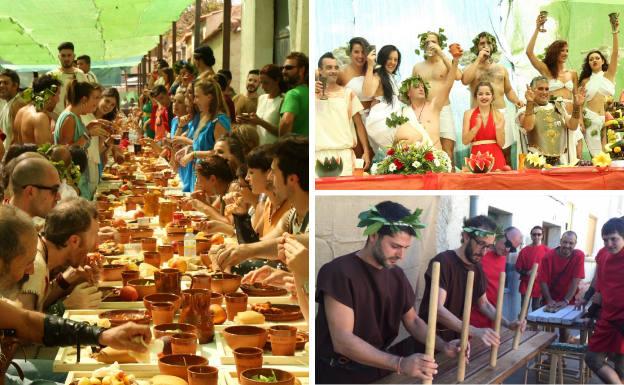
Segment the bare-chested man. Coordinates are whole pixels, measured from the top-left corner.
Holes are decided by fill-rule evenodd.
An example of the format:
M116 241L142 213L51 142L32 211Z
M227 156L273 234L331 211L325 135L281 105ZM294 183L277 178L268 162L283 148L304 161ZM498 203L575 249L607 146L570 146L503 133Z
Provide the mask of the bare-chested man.
M432 95L432 88L429 83L417 74L404 81L400 90L401 96L410 105L404 108L403 114L410 119L410 125L402 126L397 130L396 140L404 140L411 143L421 142L426 143L426 137L419 132L419 126L422 125L433 146L439 149L444 149L452 160L452 152L447 152L442 141L442 122L441 110L447 105L449 93L456 78L458 60L462 53L460 49L455 53L452 64L448 59L437 44L432 42L429 46L431 53L441 61L446 69L446 76L436 95ZM409 130L411 125L413 129Z
M34 143L38 145L49 143L53 143L53 138L54 120L50 117L58 101L61 91L61 84L59 80L49 75L44 75L34 80L33 85L33 95L31 103L19 110L14 123L14 128L15 136L14 141L21 144L26 143Z
M492 56L497 52L497 45L495 37L487 32L481 32L473 41L474 44L471 50L477 57L475 61L464 70L462 77L462 83L470 86L471 94L474 94L475 88L478 83L483 81L490 82L494 88L494 94L493 107L497 109L505 115L505 103L503 95L518 108L522 108L524 104L518 97L511 84L508 72L503 65L496 63L492 60ZM507 164L511 164L511 146L518 135L514 135L514 127L513 122L508 121L505 128L505 134L506 142L503 148ZM476 101L473 96L471 103L472 108L476 105Z
M446 85L447 75L450 68L447 64L448 60L444 61L444 55L436 55L433 50L433 45L438 46L441 50L445 48L445 38L441 31L437 33L429 31L420 35L421 41L420 47L424 52L425 60L416 64L413 68L412 72L412 76L418 75L425 81L429 83L430 87L428 99L438 98L442 99L443 107L439 113L437 130L439 133L439 140L442 148L449 156L452 161L456 138L455 125L448 98L450 90L446 90ZM462 74L460 70L456 69L452 80L462 80Z

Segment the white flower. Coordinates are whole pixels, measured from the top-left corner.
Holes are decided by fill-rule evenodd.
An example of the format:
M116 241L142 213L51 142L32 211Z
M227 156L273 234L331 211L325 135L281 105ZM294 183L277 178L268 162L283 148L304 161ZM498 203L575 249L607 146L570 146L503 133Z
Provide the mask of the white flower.
M371 174L377 174L377 170L379 163L374 163L371 168Z
M439 167L440 165L440 160L436 157L435 157L433 162L436 167Z
M415 160L412 164L412 167L416 168L416 169L421 166L421 163L419 161Z
M389 168L388 168L390 172L392 172L396 171L397 168L395 164L393 163L392 162L389 166Z

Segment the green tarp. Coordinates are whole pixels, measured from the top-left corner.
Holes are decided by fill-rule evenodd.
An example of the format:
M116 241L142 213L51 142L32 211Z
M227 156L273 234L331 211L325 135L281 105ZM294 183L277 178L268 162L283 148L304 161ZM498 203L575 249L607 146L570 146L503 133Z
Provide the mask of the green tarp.
M76 55L86 54L90 56L94 67L115 67L136 65L144 54L158 44L160 35L170 30L172 21L176 21L184 10L195 1L192 0L0 0L0 61L11 63L2 65L11 68L36 68L36 66L58 66L57 45L64 41L74 42Z

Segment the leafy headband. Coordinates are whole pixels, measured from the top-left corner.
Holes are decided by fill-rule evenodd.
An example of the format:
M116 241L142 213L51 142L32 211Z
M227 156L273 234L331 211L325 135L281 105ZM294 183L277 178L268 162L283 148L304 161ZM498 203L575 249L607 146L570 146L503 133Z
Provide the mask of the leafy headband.
M472 41L473 45L470 51L474 54L478 56L479 52L478 46L479 42L482 37L486 37L488 41L492 48L490 54L491 56L498 51L497 47L496 38L491 34L487 32L482 32L477 35Z
M464 232L471 234L478 237L484 237L489 236L496 235L496 231L492 231L474 227L470 226L466 226L462 228Z
M29 88L25 89L22 93L22 97L26 103L32 102L38 112L42 111L49 100L52 97L57 93L59 86L53 83L51 86L39 92L35 93L33 89Z
M415 53L420 56L422 50L424 55L426 50L426 40L429 34L435 34L438 38L438 44L442 50L447 47L446 46L447 37L443 34L444 30L443 28L439 28L438 32L428 31L424 33L419 34L418 37L420 41L420 46L419 44L420 50L416 48Z
M365 227L364 235L368 236L376 233L384 226L390 226L392 232L395 233L400 231L399 226L405 226L410 227L416 232L416 238L420 237L419 230L424 228L427 226L419 221L419 217L423 210L419 208L415 209L413 213L406 216L398 221L391 221L382 216L378 211L376 207L371 207L369 210L361 212L358 216L360 221L357 226L360 227Z
M399 90L399 94L406 104L409 104L409 91L410 87L417 87L421 84L423 85L425 92L425 96L427 99L429 92L430 88L430 84L419 75L417 74L403 81Z

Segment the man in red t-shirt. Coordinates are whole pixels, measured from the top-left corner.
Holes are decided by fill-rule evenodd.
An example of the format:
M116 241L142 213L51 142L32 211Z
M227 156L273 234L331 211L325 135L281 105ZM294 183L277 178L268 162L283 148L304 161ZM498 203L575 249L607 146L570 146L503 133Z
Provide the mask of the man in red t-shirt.
M523 248L522 249L518 256L515 267L517 272L520 274L520 280L519 291L521 295L521 303L523 303L526 293L530 276L530 272L534 264L536 263L540 264L545 254L550 250L547 246L542 244L543 236L543 228L540 226L535 226L530 230L532 244ZM533 287L531 295L531 309L535 310L541 307L541 290L540 285L536 282Z
M539 268L538 279L545 304L551 306L565 306L569 304L574 304L574 298L578 290L578 283L585 277L584 272L584 254L581 250L575 249L577 238L576 232L568 231L562 235L560 242L560 246L546 253ZM568 333L566 328L560 328L560 342L567 342Z
M493 249L487 252L483 257L481 261L483 271L487 281L486 292L486 296L489 302L493 305L497 304L497 299L499 284L499 279L500 273L505 271L506 263L508 252L505 246L505 238L501 233L497 238ZM493 328L493 321L481 312L479 310L478 304L473 304L470 317L470 324L478 328Z
M624 221L620 218L612 218L603 225L601 232L607 254L599 253L601 257L596 271L595 282L595 291L601 295L602 301L602 309L593 333L589 340L588 351L585 356L585 360L588 365L600 378L605 383L623 383L624 379L624 294L624 281L621 276L624 269ZM614 369L606 364L607 355L614 363Z

